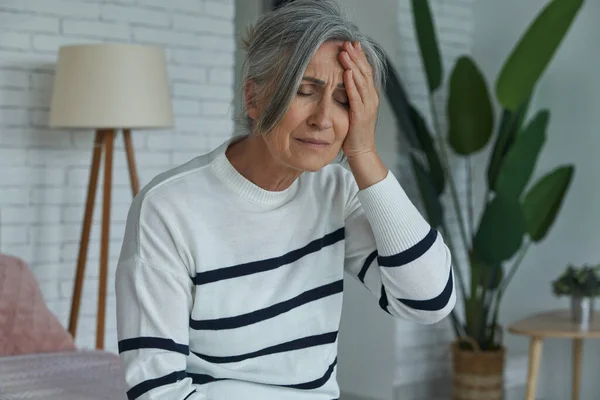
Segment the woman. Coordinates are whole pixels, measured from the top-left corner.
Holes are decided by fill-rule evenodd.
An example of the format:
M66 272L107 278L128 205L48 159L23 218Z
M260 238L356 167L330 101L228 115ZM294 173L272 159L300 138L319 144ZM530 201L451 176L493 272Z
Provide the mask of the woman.
M344 271L360 280L388 314L419 323L435 323L448 315L455 303L450 254L441 236L427 224L378 155L374 136L383 71L382 52L346 19L332 0L297 1L261 18L247 39L248 54L244 74L248 134L232 138L215 150L157 177L135 198L130 210L116 278L119 350L124 365L129 399L210 400L325 400L337 399L340 393L336 382L337 336L341 310ZM350 170L334 161L342 153Z

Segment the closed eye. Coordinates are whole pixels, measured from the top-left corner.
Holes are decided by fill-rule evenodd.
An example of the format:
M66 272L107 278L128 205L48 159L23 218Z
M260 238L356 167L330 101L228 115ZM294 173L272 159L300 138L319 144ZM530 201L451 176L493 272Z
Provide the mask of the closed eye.
M346 108L349 106L349 102L347 96L344 94L346 93L338 92L336 96L334 96L335 101L342 106Z
M297 91L297 95L301 96L302 97L309 97L315 95L316 93L312 91L307 91L309 90L301 88ZM349 108L349 103L347 99L343 98L344 99L335 99L336 102L341 106L345 108Z
M338 103L344 107L347 107L345 108L349 107L349 103L348 101L344 101L336 100Z

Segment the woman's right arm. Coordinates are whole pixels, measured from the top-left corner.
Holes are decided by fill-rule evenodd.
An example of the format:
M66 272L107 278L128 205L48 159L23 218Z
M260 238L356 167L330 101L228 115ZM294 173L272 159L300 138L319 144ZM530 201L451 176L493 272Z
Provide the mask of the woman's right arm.
M145 196L137 196L129 211L124 240L116 272L117 325L119 354L124 368L128 399L149 400L159 399L180 400L206 400L205 396L197 391L186 373L186 359L189 352L189 318L193 302L194 287L187 267L181 256L182 244L177 239L177 219L169 207Z

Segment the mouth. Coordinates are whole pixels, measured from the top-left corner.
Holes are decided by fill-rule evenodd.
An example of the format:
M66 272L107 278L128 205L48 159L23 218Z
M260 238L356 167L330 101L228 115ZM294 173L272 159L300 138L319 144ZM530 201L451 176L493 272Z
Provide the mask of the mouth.
M312 147L316 147L320 148L328 146L329 144L328 142L316 139L306 138L296 138L297 141L305 145L311 146Z

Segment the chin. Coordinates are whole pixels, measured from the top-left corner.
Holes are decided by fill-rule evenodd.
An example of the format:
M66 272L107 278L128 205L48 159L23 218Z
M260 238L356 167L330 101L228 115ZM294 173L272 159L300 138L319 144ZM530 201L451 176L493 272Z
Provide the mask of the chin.
M297 169L306 172L316 172L320 170L332 162L336 158L334 157L325 158L321 157L309 156L300 157L302 156L297 156L292 163Z

